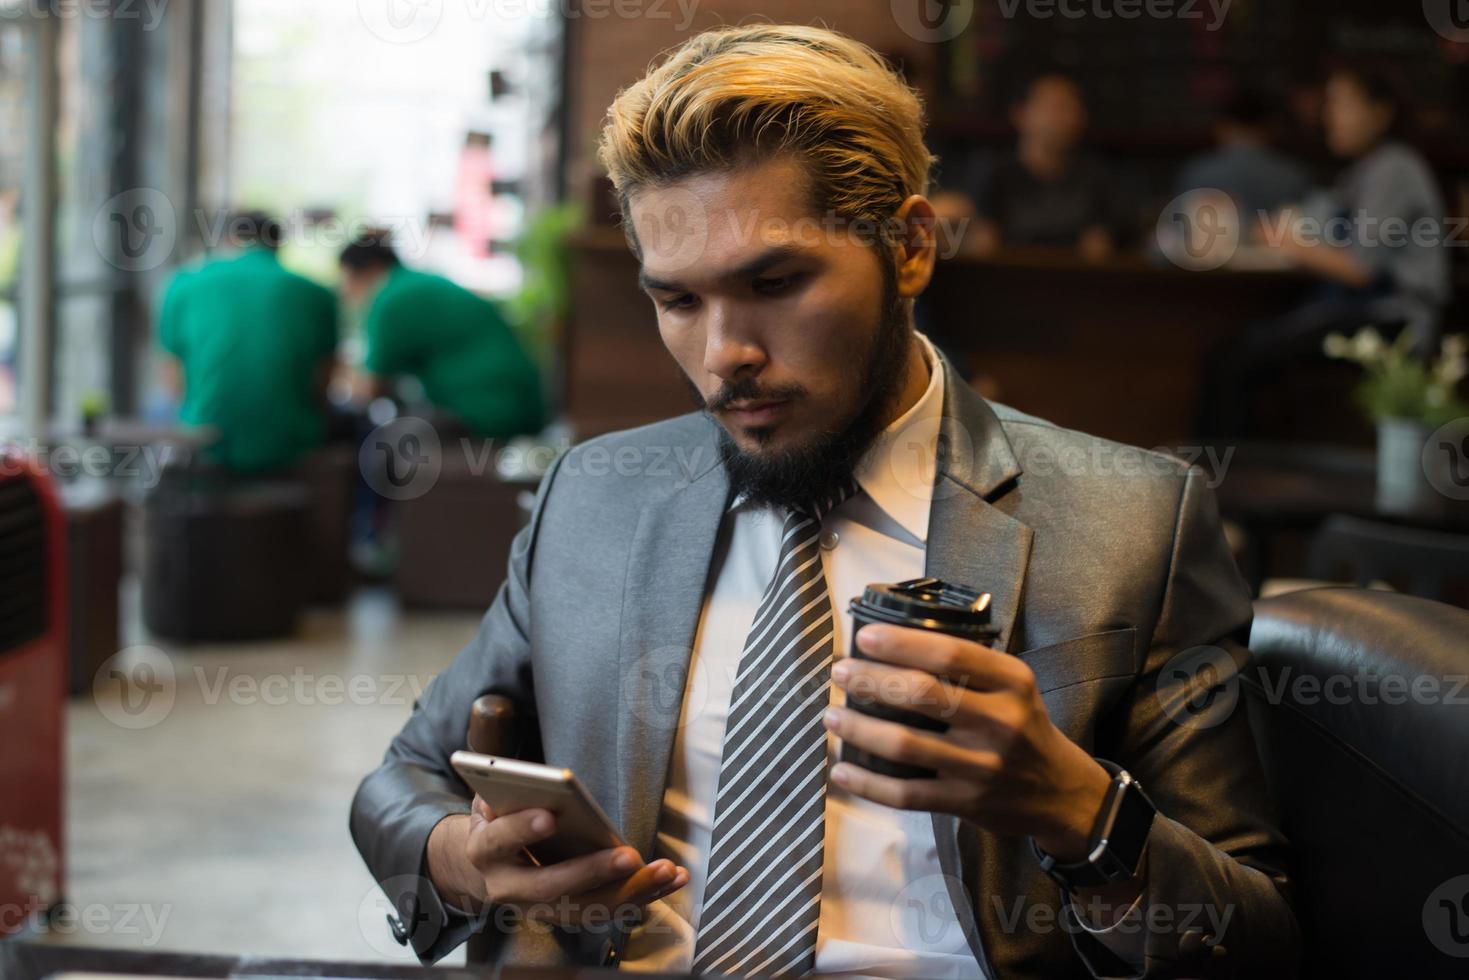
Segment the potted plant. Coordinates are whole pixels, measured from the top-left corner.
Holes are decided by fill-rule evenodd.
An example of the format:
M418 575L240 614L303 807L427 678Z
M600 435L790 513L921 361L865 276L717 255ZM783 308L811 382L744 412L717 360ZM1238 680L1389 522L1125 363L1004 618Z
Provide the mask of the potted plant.
M1469 371L1466 361L1469 342L1463 335L1444 337L1437 356L1425 358L1412 351L1413 338L1407 330L1389 345L1374 328L1366 327L1350 338L1333 332L1324 340L1323 349L1329 357L1353 361L1362 367L1365 375L1354 393L1358 405L1377 428L1377 503L1384 512L1401 513L1433 509L1441 501L1425 468L1424 447L1433 431L1442 425L1469 414L1469 407L1457 396L1456 387Z

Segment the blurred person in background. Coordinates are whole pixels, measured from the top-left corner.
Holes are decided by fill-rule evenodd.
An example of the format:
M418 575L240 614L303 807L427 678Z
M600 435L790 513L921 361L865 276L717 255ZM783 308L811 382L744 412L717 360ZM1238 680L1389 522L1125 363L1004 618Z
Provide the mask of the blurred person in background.
M229 224L227 251L177 273L166 288L158 322L158 342L166 356L163 363L164 385L182 400L180 418L186 424L213 428L218 437L204 449L203 458L235 472L262 473L287 469L323 441L326 432L325 389L332 370L338 338L338 304L331 290L283 268L276 257L284 235L280 223L262 212L236 214Z
M1213 128L1216 147L1188 162L1180 173L1176 189L1178 194L1205 189L1214 189L1229 195L1240 215L1247 218L1268 214L1303 200L1312 187L1306 171L1274 145L1274 130L1270 105L1261 92L1242 88L1222 106Z
M1342 67L1327 77L1323 107L1323 126L1330 151L1348 163L1329 191L1314 196L1299 209L1287 209L1259 223L1254 230L1255 244L1277 252L1286 262L1321 279L1304 303L1285 316L1253 325L1214 362L1204 424L1209 435L1249 435L1248 412L1254 392L1263 382L1304 361L1322 358L1320 346L1326 334L1375 325L1391 336L1402 329L1410 331L1420 352L1433 349L1451 289L1444 200L1430 166L1404 138L1406 108L1394 85L1383 76L1360 69Z
M1033 78L1009 114L1018 136L1014 150L989 166L973 166L961 180L959 191L941 195L934 203L941 220L947 223L967 222L963 249L977 255L991 254L1004 246L1031 246L1074 250L1087 260L1101 260L1113 253L1117 194L1112 180L1102 162L1082 148L1087 126L1087 111L1081 90L1071 76L1050 71Z
M505 438L538 432L547 420L539 370L520 343L496 305L441 276L405 268L384 233L367 232L348 245L340 255L343 295L350 306L363 310L365 350L363 370L354 383L354 399L362 403L386 393L394 376L411 375L419 380L430 403L451 420L479 437Z
M1348 318L1400 322L1413 331L1422 346L1430 346L1437 334L1438 322L1450 292L1449 258L1443 247L1445 208L1441 192L1429 164L1404 138L1406 108L1396 89L1383 75L1353 69L1340 69L1328 77L1322 120L1329 149L1348 163L1317 210L1349 231L1346 235L1273 234L1269 226L1257 230L1260 242L1281 251L1298 266L1323 278L1322 300L1335 302Z

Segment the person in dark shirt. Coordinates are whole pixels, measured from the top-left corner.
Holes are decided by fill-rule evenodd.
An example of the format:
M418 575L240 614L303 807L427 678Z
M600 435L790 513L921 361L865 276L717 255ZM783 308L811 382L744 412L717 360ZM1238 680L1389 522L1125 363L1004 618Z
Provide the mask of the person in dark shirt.
M1214 126L1215 148L1189 161L1180 172L1175 193L1212 189L1228 195L1247 224L1286 206L1302 202L1310 190L1310 180L1304 169L1274 146L1270 105L1261 93L1243 88L1224 105Z
M1087 110L1080 90L1073 78L1057 72L1035 77L1009 115L1018 135L1014 150L989 166L973 167L962 181L961 193L947 195L934 202L941 218L951 222L968 220L963 249L973 254L988 254L1005 245L1074 249L1087 259L1103 259L1113 252L1114 193L1109 173L1098 159L1081 148L1087 125Z

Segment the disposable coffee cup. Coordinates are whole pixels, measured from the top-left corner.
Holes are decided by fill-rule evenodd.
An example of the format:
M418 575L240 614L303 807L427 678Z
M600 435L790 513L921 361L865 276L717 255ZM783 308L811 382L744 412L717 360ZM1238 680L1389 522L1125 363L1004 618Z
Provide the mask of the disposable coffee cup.
M850 655L858 659L871 660L857 646L857 637L863 627L875 623L884 623L938 632L988 645L999 635L990 620L991 595L929 577L892 584L869 584L860 598L854 598L849 605L853 626ZM848 707L862 714L927 731L944 732L949 728L947 723L913 711L894 707L862 694L848 691L846 701ZM898 778L932 778L937 775L932 769L895 762L859 749L842 740L840 758L878 773Z

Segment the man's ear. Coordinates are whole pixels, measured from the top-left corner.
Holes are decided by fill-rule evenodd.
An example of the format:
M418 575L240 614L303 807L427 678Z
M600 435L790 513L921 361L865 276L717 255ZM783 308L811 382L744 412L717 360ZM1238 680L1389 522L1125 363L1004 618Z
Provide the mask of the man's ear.
M923 195L913 195L906 199L894 215L902 240L895 243L897 254L897 287L900 296L905 299L915 298L925 290L931 280L937 254L936 241L937 214L931 202Z

